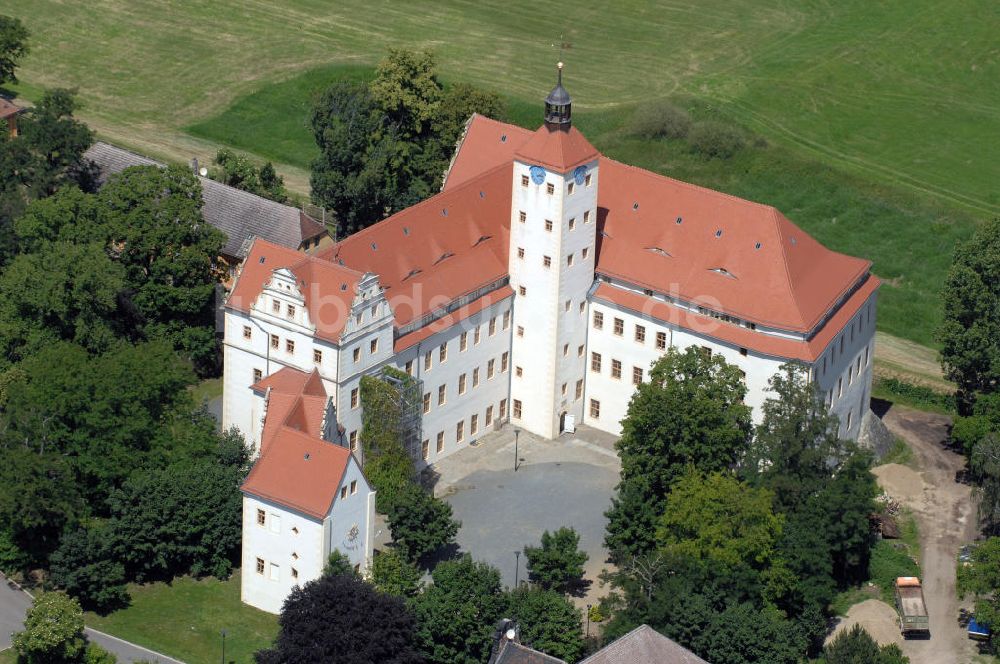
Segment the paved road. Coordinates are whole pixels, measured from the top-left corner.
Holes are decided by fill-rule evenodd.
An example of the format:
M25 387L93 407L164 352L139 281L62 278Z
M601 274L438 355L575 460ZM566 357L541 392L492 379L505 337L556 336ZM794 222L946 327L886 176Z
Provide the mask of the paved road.
M451 504L455 515L463 524L457 538L461 550L498 568L506 585L514 585L516 552L526 545L537 546L543 531L570 525L580 534L580 546L590 557L585 569L585 579L593 583L581 602L593 602L598 595L597 574L607 565L603 539L606 520L604 516L618 479L618 458L610 448L612 438L598 432L562 437L554 441L542 441L521 433L519 455L523 460L515 474L513 470L514 440L508 430L487 438L475 449L464 450L440 463L437 468L442 475L436 491ZM525 557L520 555L518 580L527 580ZM598 444L586 438L602 437Z
M11 646L11 633L23 630L23 620L25 612L31 605L32 601L26 594L10 586L4 578L0 575L0 651ZM121 663L144 661L166 664L183 664L178 660L173 659L98 631L86 628L88 638L116 655Z

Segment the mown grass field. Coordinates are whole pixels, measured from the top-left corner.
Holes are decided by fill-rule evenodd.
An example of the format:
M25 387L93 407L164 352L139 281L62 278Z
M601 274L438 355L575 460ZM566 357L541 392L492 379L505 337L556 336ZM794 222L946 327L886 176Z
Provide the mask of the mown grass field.
M240 603L239 569L228 580L179 578L168 584L129 585L132 602L129 607L106 616L87 613L85 617L87 625L191 664L213 664L221 659L221 630L226 629L226 662L253 663L253 653L271 644L278 631L277 617Z
M563 12L546 11L534 2L330 3L315 0L161 3L146 0L69 3L52 0L6 0L4 9L22 17L35 35L33 51L22 67L22 91L29 99L44 85L76 85L86 105L82 115L107 138L161 157L185 160L194 155L207 160L218 145L230 145L281 164L293 190L307 191L308 165L315 152L307 125L312 98L337 76L366 77L388 46L434 48L444 79L465 80L502 91L510 99L514 121L531 126L538 124L538 100L551 85L561 42L578 126L609 156L776 206L831 248L870 258L884 280L879 317L881 330L929 346L940 314L938 295L954 242L969 235L978 220L1000 213L1000 88L999 5L991 0L910 1L663 0L568 6ZM658 97L679 100L703 117L722 118L766 138L767 147L751 148L729 162L707 161L689 154L680 143L633 140L621 129L636 105Z

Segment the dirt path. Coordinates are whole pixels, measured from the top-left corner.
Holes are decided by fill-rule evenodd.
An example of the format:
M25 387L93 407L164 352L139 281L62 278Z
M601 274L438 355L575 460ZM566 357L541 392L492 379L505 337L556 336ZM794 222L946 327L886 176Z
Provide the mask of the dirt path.
M930 619L931 639L902 641L902 647L912 664L964 664L973 660L977 652L974 642L970 641L958 621L960 605L956 596L956 558L959 547L976 536L975 510L969 487L955 481L956 475L965 465L965 458L945 447L949 417L894 406L884 417L884 422L893 433L904 438L913 450L919 473L907 467L891 464L874 469L881 483L891 495L913 510L920 530L922 579Z

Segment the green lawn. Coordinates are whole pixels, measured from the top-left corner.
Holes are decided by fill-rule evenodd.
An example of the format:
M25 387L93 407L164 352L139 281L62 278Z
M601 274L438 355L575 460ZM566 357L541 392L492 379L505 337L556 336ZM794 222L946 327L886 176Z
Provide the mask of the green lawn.
M556 13L527 0L500 3L351 1L164 3L151 0L106 0L97 4L54 0L6 0L3 11L23 17L35 38L21 73L29 96L45 85L77 86L88 105L87 114L107 135L180 154L201 143L186 141L182 129L215 117L240 97L319 66L375 63L389 46L434 47L446 75L494 87L517 98L536 99L550 87L561 41L566 42L567 82L579 109L603 109L681 93L693 95L774 141L878 181L895 183L990 214L1000 212L1000 162L991 158L1000 148L997 126L1000 92L995 36L1000 28L1000 5L992 0L907 0L826 2L822 0L655 0L571 5Z
M0 652L0 664L16 664L17 660L16 653L12 647Z
M22 17L36 37L21 71L23 93L32 98L42 85L75 85L86 105L82 115L105 136L154 155L185 161L193 155L208 159L219 145L230 145L278 163L295 191L308 189L308 165L315 153L308 126L310 101L338 76L365 78L388 46L431 47L438 53L443 79L475 82L508 95L515 123L538 125L540 97L550 88L562 34L567 85L574 96L576 124L609 156L775 206L831 248L872 259L877 273L886 280L880 297L879 329L924 345L934 345L933 332L941 315L938 295L955 241L968 236L978 221L1000 212L1000 133L996 131L1000 114L1000 63L992 41L1000 25L1000 6L991 0L903 1L672 0L615 3L614 7L575 5L565 14L541 11L536 3L413 2L323 3L312 0L163 4L149 0L66 3L55 0L8 0L4 9ZM701 117L723 118L763 136L767 147L751 148L730 162L710 162L688 154L682 143L633 140L620 129L637 103L667 97L681 101Z
M190 388L194 402L199 405L205 401L210 401L223 395L223 381L221 377L202 380Z
M251 663L253 652L270 645L277 633L277 617L246 606L240 602L239 569L229 580L178 578L172 584L156 583L142 586L130 585L132 606L103 617L87 612L86 621L89 626L193 664L213 664L221 660L221 630L226 629L226 662Z

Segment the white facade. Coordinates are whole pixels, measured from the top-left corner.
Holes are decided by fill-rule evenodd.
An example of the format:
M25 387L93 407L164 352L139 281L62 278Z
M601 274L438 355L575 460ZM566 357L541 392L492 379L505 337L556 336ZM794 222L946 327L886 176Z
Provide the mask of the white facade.
M242 576L241 595L242 602L271 613L279 613L285 599L294 587L319 578L331 552L339 549L360 572L367 569L373 557L373 537L371 528L374 521L375 497L356 462L351 459L328 513L322 520L257 496L245 494L243 500Z
M511 345L521 376L515 371L511 391L513 415L528 431L551 439L561 433L566 415L580 421L582 413L580 401L574 397L579 382L584 380L583 348L586 344L586 328L583 322L586 311L587 294L593 283L597 210L598 167L595 160L561 174L515 159L513 171L509 270L516 300L514 319L516 332Z

